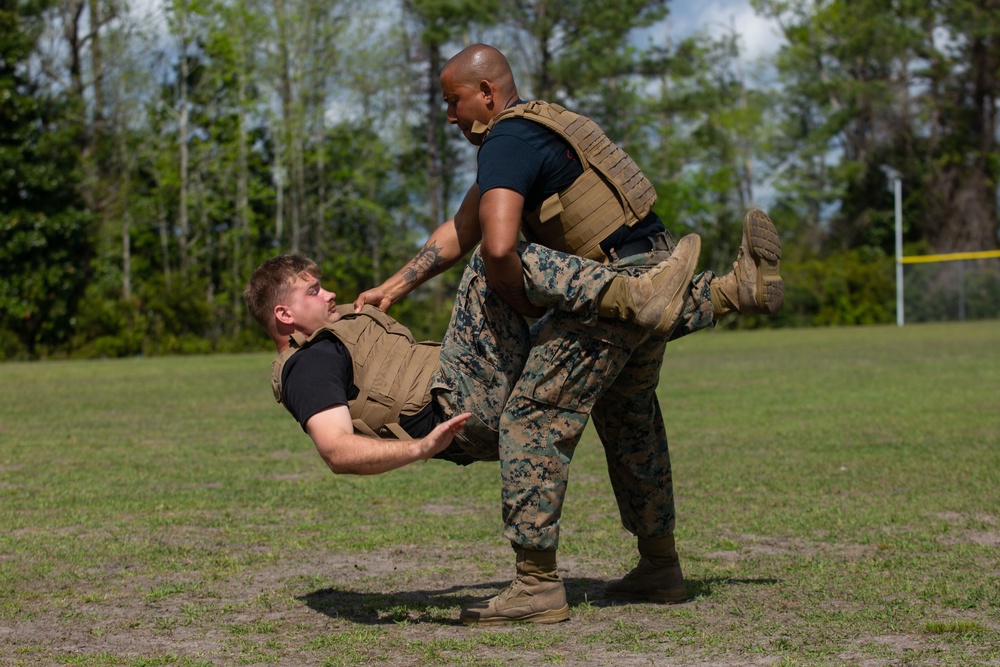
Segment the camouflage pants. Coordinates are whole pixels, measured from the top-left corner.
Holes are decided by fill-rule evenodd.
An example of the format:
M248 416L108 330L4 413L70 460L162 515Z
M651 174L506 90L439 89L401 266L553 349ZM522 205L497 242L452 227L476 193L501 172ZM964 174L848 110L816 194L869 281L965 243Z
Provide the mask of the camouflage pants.
M479 249L473 253L460 282L449 326L441 345L440 368L432 383L432 394L441 407L446 418L466 411L472 414L464 429L456 436L455 443L465 454L476 460L498 460L500 418L510 392L519 379L530 350L530 334L527 322L488 286ZM596 320L597 300L604 287L617 275L615 271L600 264L531 244L522 244L521 249L526 283L532 285L532 294L545 302L540 304L575 311L577 317L589 321Z
M532 348L500 418L500 454L502 481L502 502L505 536L514 544L534 550L557 550L559 523L567 484L569 463L591 415L604 448L610 476L624 527L638 537L653 538L672 534L675 518L670 460L666 433L656 393L666 342L628 323L604 319L587 319L562 310L552 310L532 327ZM714 276L707 271L692 280L683 319L672 339L712 325L709 283ZM533 293L540 280L549 295L574 294L573 271L550 271L544 280L534 276L529 298L541 298ZM631 256L610 264L610 270L638 273L669 257L669 250ZM521 259L531 254L538 247L528 247Z
M530 347L529 329L525 320L509 306L487 285L481 256L477 248L464 272L456 296L450 322L441 346L440 367L432 383L431 391L446 419L466 411L472 414L465 427L456 436L451 449L457 447L468 457L477 460L498 460L499 418L511 389L519 378Z
M558 252L536 244L521 243L518 250L524 267L524 283L528 298L535 305L574 314L585 324L597 322L597 301L600 291L610 278L622 274L636 275L669 257L670 253L650 253L629 257L609 265L601 265L586 259ZM709 285L716 276L713 272L707 271L693 277L688 289L680 323L669 338L673 340L713 325L713 314Z
M642 537L658 537L672 532L674 517L672 485L666 435L655 393L666 342L627 323L597 318L597 304L601 291L619 273L638 273L669 257L669 251L635 255L606 266L530 243L520 247L528 296L534 303L553 309L531 327L488 287L479 250L472 256L461 281L448 330L441 346L441 366L431 388L446 417L466 411L474 415L456 438L456 445L475 460L501 460L504 535L513 543L536 550L556 550L558 543L558 527L572 454L591 413L605 448L611 478L625 528ZM708 288L711 272L693 279L682 322L672 339L712 325Z

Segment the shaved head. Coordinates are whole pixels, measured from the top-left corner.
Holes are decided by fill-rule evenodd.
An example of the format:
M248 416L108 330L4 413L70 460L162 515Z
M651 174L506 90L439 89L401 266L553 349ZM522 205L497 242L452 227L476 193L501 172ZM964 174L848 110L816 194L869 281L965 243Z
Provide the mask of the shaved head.
M519 98L510 66L505 56L496 48L483 44L475 44L462 50L445 64L440 75L441 92L448 107L447 116L449 124L456 125L473 145L480 145L485 135L486 127L497 114L517 103Z
M446 73L455 81L471 86L478 86L481 81L487 81L494 85L501 97L508 98L512 95L516 97L516 88L512 71L507 59L497 48L484 44L474 44L462 50L447 62L442 70L442 76Z

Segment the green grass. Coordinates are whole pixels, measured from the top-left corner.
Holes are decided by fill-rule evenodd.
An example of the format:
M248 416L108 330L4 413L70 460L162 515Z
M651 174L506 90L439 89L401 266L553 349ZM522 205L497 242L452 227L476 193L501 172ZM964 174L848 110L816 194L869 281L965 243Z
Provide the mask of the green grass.
M634 545L619 523L598 440L590 430L573 461L560 554L574 619L555 626L470 629L455 624L460 606L492 593L512 576L512 554L500 537L498 467L481 463L465 469L434 461L373 478L331 476L300 429L270 396L268 355L0 364L0 664L18 666L397 665L762 664L773 665L983 665L1000 663L1000 322L749 332L702 332L669 346L661 384L661 401L670 434L678 515L677 539L693 601L679 606L607 605L600 598L602 583L632 567Z

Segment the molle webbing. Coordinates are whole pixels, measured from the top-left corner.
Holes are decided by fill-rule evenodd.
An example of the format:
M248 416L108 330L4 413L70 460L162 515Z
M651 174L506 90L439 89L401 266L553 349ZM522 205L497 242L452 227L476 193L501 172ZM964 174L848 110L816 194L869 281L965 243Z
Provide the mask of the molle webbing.
M404 438L410 437L399 425L399 416L416 414L431 401L430 385L439 365L439 343L415 342L409 330L378 309L367 305L361 313L355 314L350 304L337 307L343 317L331 326L321 329L308 338L296 334L292 336L291 347L280 355L272 364L272 383L277 401L281 403L281 374L284 364L292 353L324 338L335 337L344 344L351 356L354 374L354 384L359 390L358 397L348 403L356 432L375 437Z
M525 215L528 236L552 248L599 260L606 259L598 244L623 225L631 226L648 216L656 199L655 189L630 156L612 141L594 121L556 105L540 101L532 101L503 111L491 120L488 130L505 118L521 117L541 124L555 132L571 145L581 162L583 173L569 188L545 200L538 209Z

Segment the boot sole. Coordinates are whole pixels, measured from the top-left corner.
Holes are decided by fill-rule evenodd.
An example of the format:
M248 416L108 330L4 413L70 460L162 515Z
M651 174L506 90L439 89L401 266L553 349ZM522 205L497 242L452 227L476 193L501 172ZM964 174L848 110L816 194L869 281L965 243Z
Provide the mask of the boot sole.
M462 624L467 626L476 625L497 625L519 623L552 624L568 620L570 617L569 608L568 604L560 609L548 610L520 617L513 618L503 617L492 617L483 619L469 618L460 618Z
M759 209L751 209L744 218L744 235L748 242L749 253L757 268L756 275L755 294L749 300L755 301L761 313L774 315L783 303L784 293L784 286L779 267L781 254L780 240L775 227L767 215ZM741 302L749 295L740 295ZM745 289L742 284L739 289Z

